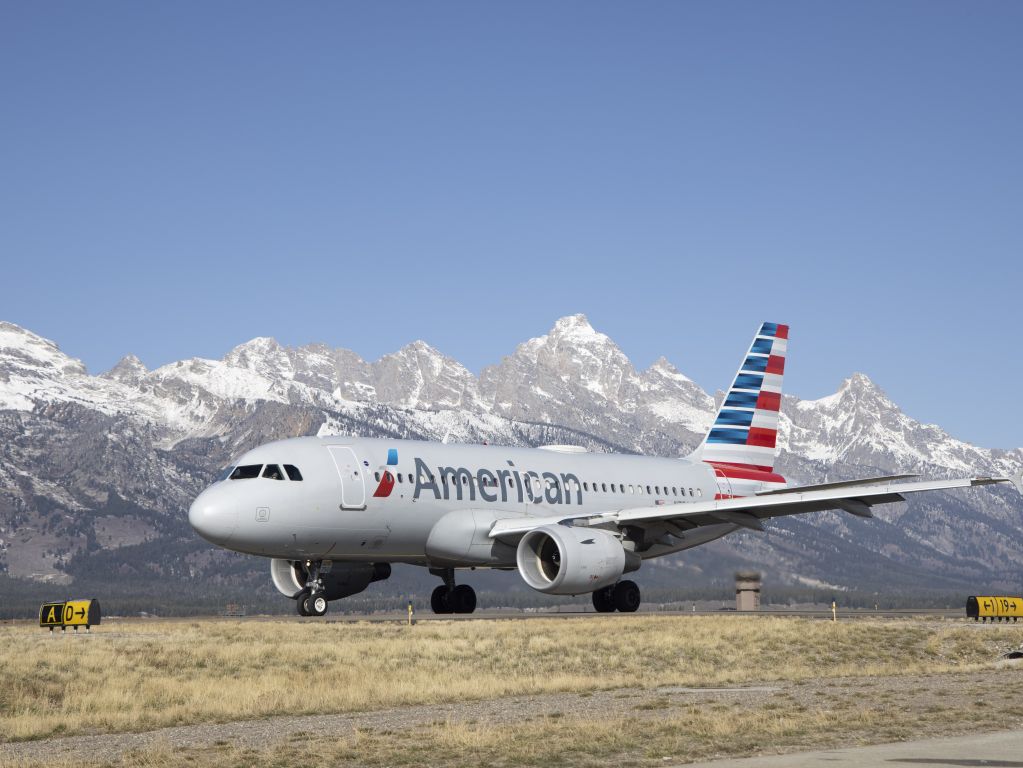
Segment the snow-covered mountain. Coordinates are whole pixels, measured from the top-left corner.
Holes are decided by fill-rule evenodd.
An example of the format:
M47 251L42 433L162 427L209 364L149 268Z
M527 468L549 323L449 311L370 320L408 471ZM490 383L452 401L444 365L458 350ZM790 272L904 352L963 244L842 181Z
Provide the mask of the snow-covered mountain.
M639 372L614 342L577 315L560 319L546 335L528 341L478 376L421 340L370 363L350 351L316 344L290 348L260 337L234 348L221 360L193 358L149 370L131 354L103 375L94 376L52 342L10 323L0 323L0 568L15 576L64 580L100 567L136 574L147 567L167 579L211 578L231 555L215 552L192 536L183 517L189 501L232 456L260 442L298 434L337 433L526 445L568 441L597 449L681 456L697 444L713 417L714 399L663 358ZM735 536L662 562L661 574L688 580L738 565L758 565L783 582L876 586L895 575L916 587L937 581L943 584L1012 584L1023 566L1023 503L1006 489L991 492L936 494L884 510L877 521L860 521L831 513L775 523L768 534ZM804 482L889 472L1008 474L1023 463L1023 449L1001 451L978 448L907 416L864 374L853 374L835 394L814 401L785 397L781 427L782 471Z

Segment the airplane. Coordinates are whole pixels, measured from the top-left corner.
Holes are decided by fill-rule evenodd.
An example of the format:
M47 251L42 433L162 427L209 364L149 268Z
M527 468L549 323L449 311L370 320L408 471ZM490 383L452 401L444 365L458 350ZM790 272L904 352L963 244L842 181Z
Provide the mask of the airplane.
M472 614L478 602L471 585L455 583L456 570L483 568L516 571L530 588L552 595L590 594L596 612L635 612L642 602L638 584L622 576L638 571L645 560L680 552L740 530L763 531L765 519L835 509L860 517L872 517L872 506L902 501L909 493L1011 482L1023 494L1023 476L901 482L917 476L905 474L791 487L774 469L782 386L789 332L787 324L762 323L702 443L685 459L594 453L570 444L525 448L350 437L300 437L267 443L243 454L189 506L189 522L202 538L225 549L270 558L271 581L282 594L294 600L301 616L322 616L331 602L355 594L390 576L392 562L423 566L443 581L431 594L431 609L438 614Z

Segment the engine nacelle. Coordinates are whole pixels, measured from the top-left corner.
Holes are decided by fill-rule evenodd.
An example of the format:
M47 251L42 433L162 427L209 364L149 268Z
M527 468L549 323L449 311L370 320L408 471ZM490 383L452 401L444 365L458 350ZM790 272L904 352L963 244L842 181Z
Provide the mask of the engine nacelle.
M333 563L328 572L320 571L320 577L323 583L326 599L332 601L363 592L370 583L390 578L391 566L387 563ZM271 574L273 582L278 591L290 598L294 598L305 587L308 576L305 566L301 561L293 561L275 558L271 562Z
M532 588L547 594L572 595L591 592L612 585L618 581L626 569L626 553L619 539L609 532L598 529L557 525L548 525L527 532L520 541L516 553L518 570L524 581Z

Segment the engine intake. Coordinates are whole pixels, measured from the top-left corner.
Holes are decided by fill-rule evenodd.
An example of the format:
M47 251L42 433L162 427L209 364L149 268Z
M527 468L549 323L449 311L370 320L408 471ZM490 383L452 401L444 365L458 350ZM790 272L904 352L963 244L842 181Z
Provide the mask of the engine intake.
M532 588L547 594L572 595L591 592L612 585L618 581L626 569L626 553L617 537L604 530L558 525L547 525L528 532L520 540L516 553L516 560L519 572L526 584Z

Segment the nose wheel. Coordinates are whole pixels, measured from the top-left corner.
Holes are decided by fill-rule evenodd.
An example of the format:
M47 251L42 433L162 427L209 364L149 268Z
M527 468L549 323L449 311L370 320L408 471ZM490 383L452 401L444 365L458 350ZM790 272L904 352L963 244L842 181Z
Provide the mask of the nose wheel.
M322 561L305 561L305 587L298 592L294 597L298 614L303 617L324 615L327 611L329 604L324 591L324 585L321 576L321 568L329 571L329 564L325 567Z
M435 614L469 614L475 611L477 604L477 598L474 590L471 586L464 584L455 586L453 569L431 569L431 574L440 575L446 583L435 588L431 596L431 608Z
M329 603L322 591L312 591L308 586L297 594L295 598L297 611L299 615L304 617L311 616L324 616L328 609Z

